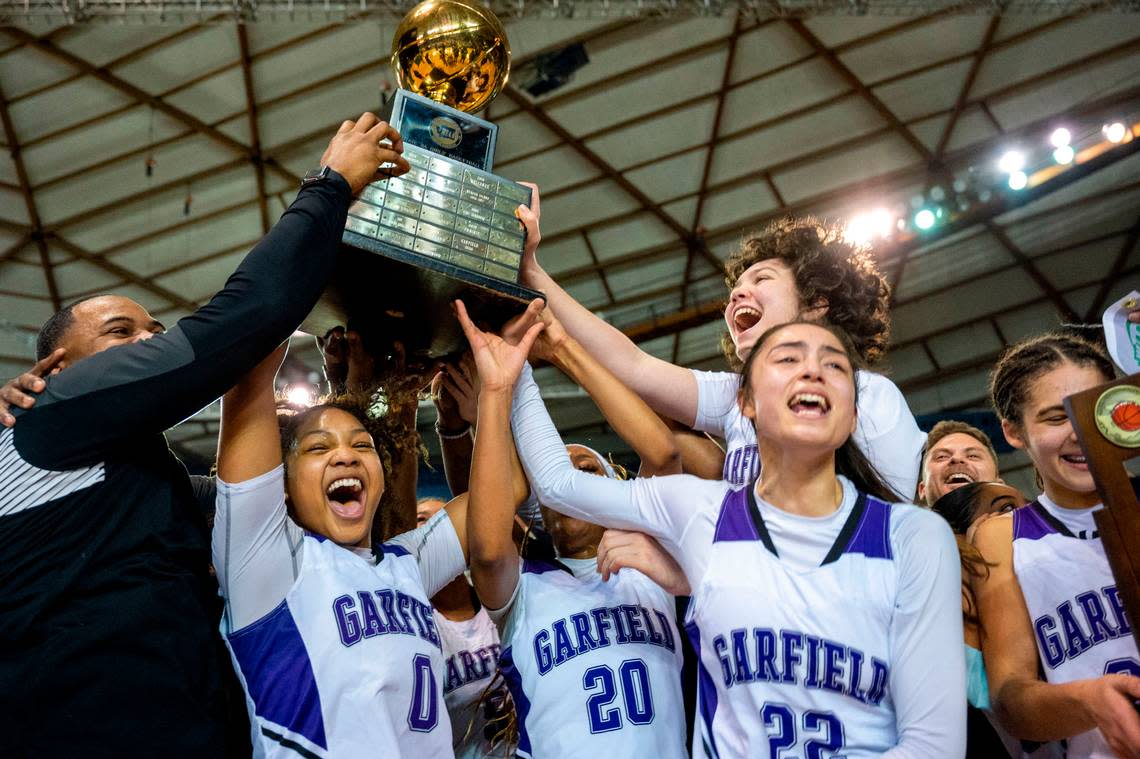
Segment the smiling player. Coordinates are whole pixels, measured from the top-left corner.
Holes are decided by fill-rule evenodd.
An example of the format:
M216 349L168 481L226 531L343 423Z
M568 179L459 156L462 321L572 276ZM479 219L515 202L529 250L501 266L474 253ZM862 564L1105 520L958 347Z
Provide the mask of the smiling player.
M730 291L724 317L728 331L722 346L734 366L746 360L758 338L773 326L794 320L819 321L837 326L849 336L861 363L872 364L886 350L889 334L889 288L868 251L844 239L843 228L811 218L786 218L745 239L725 264L725 281ZM733 372L702 372L674 365L641 350L620 331L578 303L543 270L534 255L540 239L537 189L532 208L518 208L527 230L527 246L521 269L523 283L545 293L549 306L570 334L655 411L687 426L726 439L723 478L739 488L752 481L760 467L752 424L739 413L736 403L741 378ZM908 500L915 494L924 437L897 386L881 375L861 370L857 376L860 406L854 439L894 492Z
M1027 452L1042 482L1044 491L1038 499L1006 516L994 517L978 527L974 543L990 566L988 575L974 580L991 701L997 717L1014 737L1032 741L1066 740L1068 757L1140 756L1140 720L1133 704L1140 696L1140 657L1092 513L1102 507L1086 460L1062 403L1065 397L1113 379L1113 364L1097 346L1077 336L1049 333L1012 346L996 364L991 383L991 399L1008 443ZM1037 677L1043 670L1046 683Z
M483 394L496 392L498 399L480 399L480 424L499 428L513 397L512 425L520 457L541 503L574 518L650 534L677 560L694 591L688 630L700 657L701 747L709 756L738 756L961 757L964 749L965 679L959 600L960 567L953 537L944 520L929 511L896 502L852 442L857 391L850 347L832 329L810 323L779 325L760 336L744 368L740 400L742 416L752 422L765 465L764 478L743 489L687 475L642 478L631 482L591 476L574 468L526 367L516 389L510 390L520 365L509 363L492 390L485 381ZM493 336L483 335L475 356L500 350ZM479 455L507 456L491 446ZM568 641L565 656L582 654ZM635 698L631 712L645 714ZM500 459L497 472L510 465Z
M350 757L376 753L396 756L453 757L451 729L444 703L444 658L429 599L463 570L466 564L466 496L458 498L418 528L377 546L371 543L371 529L385 486L386 452L376 446L364 409L339 402L322 403L278 422L272 382L283 355L280 350L257 367L224 397L219 445L217 509L213 533L213 558L226 605L222 628L250 707L256 757Z

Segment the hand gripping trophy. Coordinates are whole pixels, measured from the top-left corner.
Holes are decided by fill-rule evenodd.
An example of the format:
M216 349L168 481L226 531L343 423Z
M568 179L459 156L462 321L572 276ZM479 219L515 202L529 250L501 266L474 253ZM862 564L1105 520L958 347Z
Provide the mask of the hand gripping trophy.
M486 107L507 82L511 52L501 24L489 10L457 0L426 0L409 11L395 31L391 60L399 84L389 121L401 134L410 171L399 178L381 179L366 187L350 208L338 267L330 286L302 328L318 336L339 325L360 331L366 343L379 336L402 342L409 355L432 359L464 349L465 340L448 304L460 297L475 319L498 327L540 294L517 284L526 234L514 213L519 204L531 204L531 189L491 173L498 127L471 114Z

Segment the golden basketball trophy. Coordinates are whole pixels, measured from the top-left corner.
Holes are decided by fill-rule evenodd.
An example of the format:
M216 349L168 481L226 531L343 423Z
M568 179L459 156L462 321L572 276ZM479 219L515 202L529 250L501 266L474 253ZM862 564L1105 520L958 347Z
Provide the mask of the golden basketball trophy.
M1067 397L1064 402L1104 507L1094 512L1094 518L1127 615L1132 624L1133 638L1140 647L1140 547L1140 502L1124 463L1140 455L1140 375L1132 375Z
M320 336L337 325L360 331L367 345L400 340L409 357L434 358L461 351L467 344L448 304L460 297L475 320L496 328L541 294L517 284L526 235L514 212L520 204L531 204L531 189L491 173L498 127L471 114L486 107L508 81L511 51L500 21L487 9L455 0L426 0L409 11L396 30L392 47L392 62L399 85L388 120L401 134L410 171L401 177L379 180L366 187L350 208L338 268L328 289L301 329Z

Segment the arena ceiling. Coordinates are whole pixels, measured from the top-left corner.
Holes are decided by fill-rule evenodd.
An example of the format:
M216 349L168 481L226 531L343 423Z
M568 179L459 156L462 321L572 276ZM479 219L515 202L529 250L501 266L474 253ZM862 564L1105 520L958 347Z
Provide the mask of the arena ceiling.
M517 73L487 115L501 126L495 172L542 187L544 266L577 297L661 357L698 368L724 368L718 347L724 296L720 265L742 234L786 213L814 213L847 220L877 208L909 221L921 200L960 186L993 191L994 203L947 210L946 222L919 236L906 231L876 242L876 255L895 287L893 344L886 367L919 415L983 408L986 373L1004 344L1063 323L1096 322L1103 307L1128 289L1140 270L1140 139L1113 148L1046 187L1011 193L993 167L1005 149L1022 147L1033 169L1051 163L1049 133L1064 124L1079 142L1097 141L1104 122L1140 122L1140 16L1104 6L1022 5L1004 15L990 15L996 5L894 4L895 13L820 15L776 5L719 5L659 18L566 11L553 18L520 3L506 20ZM11 376L30 364L36 328L62 303L105 290L129 295L169 324L208 299L288 203L341 120L377 106L391 82L386 55L401 5L360 4L360 11L277 14L208 14L183 2L183 16L114 18L134 3L103 4L100 19L73 13L95 3L8 3L0 7L0 105L6 150L0 161L0 376ZM554 415L567 436L610 450L622 450L587 399L548 369L541 370ZM581 42L590 60L564 85L536 99L522 89L540 55ZM185 453L212 459L217 411L213 407L171 432L172 442ZM295 340L293 374L301 379L318 365L311 341ZM428 431L433 413L423 410L420 427Z

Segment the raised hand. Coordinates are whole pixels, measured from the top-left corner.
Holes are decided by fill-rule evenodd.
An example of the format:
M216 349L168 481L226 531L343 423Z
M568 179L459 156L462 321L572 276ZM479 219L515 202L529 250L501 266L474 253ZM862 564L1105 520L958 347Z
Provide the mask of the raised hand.
M598 547L597 562L598 570L604 581L608 581L611 575L615 575L623 568L635 569L648 577L672 595L690 595L690 587L684 572L674 559L651 537L639 532L616 529L606 529Z
M475 425L477 417L479 384L473 356L470 352L465 352L458 363L447 365L433 378L431 392L433 401L440 416L440 422L445 428L454 429L461 427L464 422L468 425Z
M462 301L455 301L456 314L471 347L482 391L495 391L512 388L521 372L536 337L545 327L539 316L545 304L542 299L535 299L521 316L513 320L504 328L502 336L482 331L472 322Z
M546 327L535 341L531 351L531 361L541 360L557 365L556 354L559 348L568 338L567 334L561 323L554 315L550 308L545 308L540 316Z
M402 155L403 143L399 132L387 123L378 119L374 114L366 112L357 119L344 121L330 142L321 160L321 165L329 167L343 176L350 186L354 195L358 193L368 184L382 177L392 177L402 175L411 168ZM381 172L381 164L393 164Z
M43 378L58 371L58 365L65 355L64 348L57 348L53 353L38 362L28 371L12 379L0 388L0 425L11 428L17 419L9 412L12 406L26 409L31 408L35 402L35 395L47 388Z
M516 215L523 224L526 232L526 239L521 263L521 267L524 271L530 268L539 268L536 256L536 251L541 239L540 226L539 222L541 214L539 191L537 185L527 182L518 182L532 189L532 206L520 205L516 211Z

